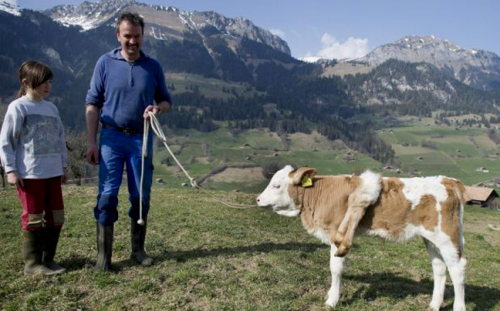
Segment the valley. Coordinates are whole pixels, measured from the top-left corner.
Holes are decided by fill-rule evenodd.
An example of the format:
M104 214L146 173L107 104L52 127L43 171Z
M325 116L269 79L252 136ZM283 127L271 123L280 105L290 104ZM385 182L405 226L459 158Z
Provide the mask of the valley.
M315 131L310 134L299 133L287 135L288 144L284 144L280 137L266 129L255 129L233 136L223 123L219 123L219 129L209 133L201 133L190 130L173 132L168 130L169 144L174 152L179 151L178 159L195 179L200 179L219 168L227 168L202 181L202 186L209 189L234 190L256 193L264 188L267 182L263 174L266 167L274 164L278 169L289 163L295 167L306 166L317 168L319 174L358 174L367 169L389 176L411 177L418 176L444 175L460 179L467 185L491 181L500 177L500 163L499 159L500 148L489 136L496 131L493 124L490 129L482 127L460 128L435 124L435 118L400 117L400 126L383 128L377 131L378 135L394 149L396 155L394 164L385 164L349 148L341 141L330 141ZM156 176L170 186L179 187L188 180L171 159L163 145L158 144L155 153ZM497 187L496 183L492 182L488 186Z

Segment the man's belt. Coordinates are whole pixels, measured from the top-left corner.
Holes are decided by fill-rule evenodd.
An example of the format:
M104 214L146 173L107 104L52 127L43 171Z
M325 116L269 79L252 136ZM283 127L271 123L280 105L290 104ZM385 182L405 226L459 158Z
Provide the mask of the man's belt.
M141 131L137 129L133 128L125 127L119 127L111 125L105 123L101 123L103 129L110 129L118 131L127 134L132 134L130 135L142 133L141 132Z

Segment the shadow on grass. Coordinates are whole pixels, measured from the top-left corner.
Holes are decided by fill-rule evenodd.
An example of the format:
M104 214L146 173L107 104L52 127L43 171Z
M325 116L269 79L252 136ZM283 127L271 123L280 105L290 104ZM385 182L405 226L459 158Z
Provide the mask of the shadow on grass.
M367 287L356 291L351 299L343 301L348 305L354 303L357 299L374 300L378 297L387 297L395 299L400 299L417 296L421 294L427 294L429 297L429 303L432 296L433 286L433 279L425 279L419 282L398 275L393 273L369 273L371 274L353 275L343 275L343 279L353 281L359 283L367 284ZM478 311L485 311L494 309L500 302L500 289L485 286L469 285L466 283L465 291L467 304L473 303L476 306L471 310ZM453 304L454 294L453 287L451 284L446 286L445 295L445 299L451 299L451 303L446 302L441 309L442 311L453 310Z
M55 259L62 267L66 268L67 271L71 271L80 270L84 268L90 268L94 263L95 265L95 260L93 261L88 257L84 257L77 255L73 255L68 258L66 258L59 260ZM91 255L90 253L89 256Z
M179 262L184 262L195 259L201 258L223 256L227 255L229 256L244 253L265 253L280 250L285 250L305 252L312 252L322 248L330 248L326 245L309 243L286 243L282 244L270 243L256 245L235 247L225 247L214 249L196 249L185 251L172 251L166 250L159 255L154 255L155 262L157 264L163 261L172 260ZM73 257L60 262L68 271L77 270L85 268L92 268L95 263L95 258ZM113 260L112 264L115 272L119 272L124 269L137 265L138 264L131 259L124 260Z
M281 250L290 250L304 252L313 252L318 249L329 248L327 245L310 243L296 243L292 242L290 243L284 243L280 244L274 243L266 243L255 245L232 247L226 247L211 249L199 249L201 248L185 251L166 251L155 258L159 261L170 260L174 259L178 262L184 262L193 259L228 255L234 255L244 253L266 253Z
M59 264L65 268L68 272L86 269L92 270L92 269L96 263L97 259L97 253L89 253L89 256L85 257L75 255L58 261ZM131 260L112 260L112 264L113 270L112 272L117 273L121 271L125 268L132 266L137 265L136 263Z

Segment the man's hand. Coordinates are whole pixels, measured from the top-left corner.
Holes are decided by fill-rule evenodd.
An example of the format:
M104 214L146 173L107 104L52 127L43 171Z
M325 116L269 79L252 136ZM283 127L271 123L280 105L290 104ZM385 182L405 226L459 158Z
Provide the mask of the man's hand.
M89 142L86 156L87 162L93 165L97 165L99 162L99 157L98 148L96 144L94 143L90 143Z
M157 106L153 105L149 105L145 110L143 115L144 119L149 119L149 113L147 112L152 112L155 116L159 116L161 112L161 109Z
M13 171L8 173L7 174L7 180L9 184L15 186L19 185L20 187L24 187L24 184L22 178L21 179L17 171Z
M150 111L156 116L158 116L165 113L169 110L170 106L170 103L166 101L162 101L164 102L161 102L157 105L150 105L147 107L146 108L143 115L144 119L149 119L149 115L148 112Z

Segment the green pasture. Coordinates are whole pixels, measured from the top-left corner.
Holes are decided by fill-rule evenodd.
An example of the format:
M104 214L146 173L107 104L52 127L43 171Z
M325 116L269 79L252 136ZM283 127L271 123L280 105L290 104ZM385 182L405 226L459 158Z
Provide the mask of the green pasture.
M62 232L56 260L69 271L65 274L53 277L24 276L21 249L20 217L21 211L16 192L12 187L0 191L2 198L0 225L0 311L66 311L70 310L93 311L143 310L204 311L236 310L249 311L312 311L329 310L324 304L331 280L329 265L330 249L305 231L298 218L283 217L261 208L233 209L222 205L219 200L253 205L256 194L236 193L232 191L199 191L156 184L153 189L146 247L150 255L156 258L155 265L147 268L137 267L130 259L130 222L126 215L128 194L125 187L121 188L119 210L120 218L115 225L113 261L119 272L112 274L91 271L96 259L95 222L91 211L95 203L96 186L63 185L66 211L66 222ZM431 298L433 285L431 263L420 238L403 244L393 244L374 237L357 237L346 261L340 302L334 311L409 311L426 310ZM465 289L467 310L500 311L500 279L496 273L500 268L500 258L497 251L500 246L500 232L489 229L489 225L500 225L500 212L468 206L465 213L465 229L467 268ZM452 310L453 290L449 278L446 283L445 300L442 310Z
M500 148L488 136L488 128L461 128L437 126L427 120L420 121L414 120L400 127L389 128L379 131L379 136L392 145L402 170L406 174L416 171L422 176L435 175L445 175L457 178L470 185L497 178L500 174L500 162L497 157L500 152ZM486 170L478 170L483 167Z
M240 95L248 96L252 96L257 92L247 83L243 83L224 81L219 79L209 78L194 74L180 73L168 73L166 76L167 83L170 87L173 83L175 90L171 90L173 94L178 94L183 92L190 91L196 86L204 96L210 98L218 98L225 99L234 97L233 91Z
M347 148L343 143L330 141L316 132L309 134L296 133L288 136L288 149L277 134L266 129L253 129L237 135L232 135L227 128L227 124L220 122L218 130L208 133L203 133L190 130L176 131L175 135L167 130L167 142L178 159L192 177L198 180L208 174L213 170L222 166L233 167L237 166L256 167L264 167L271 164L276 164L280 167L290 164L296 167L305 166L316 168L319 174L345 174L358 173L366 169L381 170L382 165L368 156ZM172 157L161 142L157 142L155 150L155 176L164 180L168 185L176 187L188 180L184 173L179 169ZM213 189L228 190L256 191L261 190L267 185L264 177L261 173L260 180L245 182L228 179L223 181L215 182L208 182L202 186Z
M194 179L201 179L220 166L256 166L265 167L276 163L279 167L290 164L296 167L305 166L316 168L319 174L344 174L359 173L366 169L370 169L388 176L396 175L395 171L383 171L384 164L349 148L339 141L332 142L314 131L310 134L297 133L287 135L285 144L277 134L266 129L254 129L235 135L231 134L225 122L219 122L219 129L208 134L190 130L173 131L167 130L168 142L182 164ZM429 119L401 118L401 126L382 129L378 131L380 137L390 144L395 152L401 177L418 176L443 175L461 179L467 186L495 179L500 177L500 148L488 136L488 128L461 128L437 126ZM155 152L155 174L171 186L178 187L188 180L172 159L166 165L166 158L171 157L163 145L157 141ZM263 176L258 182L254 178L247 182L232 180L229 175L225 180L214 182L209 180L205 186L211 189L253 191L263 188L266 182Z

